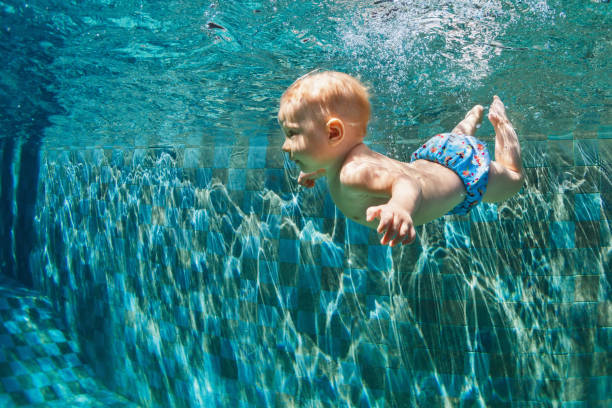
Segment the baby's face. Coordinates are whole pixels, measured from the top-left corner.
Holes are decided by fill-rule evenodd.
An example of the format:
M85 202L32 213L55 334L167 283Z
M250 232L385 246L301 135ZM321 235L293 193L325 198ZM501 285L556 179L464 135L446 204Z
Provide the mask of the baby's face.
M325 123L314 118L317 116L310 116L303 110L293 115L284 115L281 108L278 119L280 125L283 130L285 136L285 140L282 146L282 150L290 154L290 158L300 167L301 171L306 173L313 172L325 167L326 160L330 149L327 139L327 135Z

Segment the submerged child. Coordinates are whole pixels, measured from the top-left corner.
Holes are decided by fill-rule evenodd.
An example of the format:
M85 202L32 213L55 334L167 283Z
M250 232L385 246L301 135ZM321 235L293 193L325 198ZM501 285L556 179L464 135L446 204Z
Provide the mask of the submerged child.
M473 107L451 133L439 134L428 141L412 154L410 163L400 162L373 151L363 143L370 114L370 107L367 89L356 79L341 72L326 71L304 76L292 84L281 97L278 118L286 137L282 148L301 169L298 184L311 188L319 177L326 176L330 193L335 204L350 219L383 233L381 244L393 246L413 242L416 237L415 227L447 214L466 214L481 201L492 202L503 201L518 192L523 185L524 177L518 138L506 115L503 103L496 95L490 105L488 117L495 129L495 161L491 161L486 146L473 136L478 125L482 121L483 107L479 105Z

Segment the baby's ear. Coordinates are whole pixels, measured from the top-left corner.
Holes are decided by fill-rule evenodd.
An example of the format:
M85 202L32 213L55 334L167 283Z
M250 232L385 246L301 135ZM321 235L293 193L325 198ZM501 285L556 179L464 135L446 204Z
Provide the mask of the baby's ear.
M332 118L327 122L328 138L329 142L334 145L340 142L344 136L344 125L342 121L337 118Z

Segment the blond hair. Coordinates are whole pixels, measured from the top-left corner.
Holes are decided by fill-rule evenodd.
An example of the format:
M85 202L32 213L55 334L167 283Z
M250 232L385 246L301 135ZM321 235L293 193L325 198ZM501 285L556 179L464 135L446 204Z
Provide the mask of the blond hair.
M367 125L370 115L369 95L366 87L357 79L347 74L334 71L322 71L305 75L294 82L283 94L280 100L279 119L293 117L304 113L317 116L319 120L325 121L332 117L338 117L349 125L355 126L361 137L365 136Z

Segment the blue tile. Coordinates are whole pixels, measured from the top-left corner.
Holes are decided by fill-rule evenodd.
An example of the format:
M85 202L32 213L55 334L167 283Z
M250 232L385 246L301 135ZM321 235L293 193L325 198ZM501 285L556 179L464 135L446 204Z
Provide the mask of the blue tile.
M22 387L14 377L7 377L3 378L0 378L0 382L2 382L4 389L8 392L17 392L22 390Z
M56 329L52 329L47 332L47 333L53 342L63 342L67 341L63 333L60 331Z
M59 371L59 373L63 381L70 382L76 381L78 379L77 378L71 368L67 368Z
M598 327L597 330L597 343L604 351L608 352L612 352L612 327Z
M316 265L306 264L299 264L299 275L300 279L297 283L298 287L303 288L308 288L318 292L321 288L321 271L320 267Z
M449 397L454 398L458 398L460 397L465 384L465 376L461 375L445 374L440 373L438 376L439 379ZM481 379L486 381L486 376Z
M228 168L232 151L232 146L215 146L214 155L213 168Z
M597 304L589 302L577 302L570 305L569 316L570 320L571 321L564 323L570 327L585 328L593 328L597 326L597 320L598 316L597 311Z
M20 334L21 333L21 329L19 325L16 322L12 321L7 321L9 322L4 322L4 326L6 330L10 333L14 335ZM2 338L0 338L0 342L2 342Z
M298 226L301 228L305 228L306 226L314 228L314 232L317 234L315 238L318 242L320 239L320 232L323 228L323 218L317 217L312 217L304 216L299 219L301 225Z
M599 148L597 139L579 139L574 141L574 158L576 166L594 166L598 164L599 160Z
M559 221L557 222L552 222L550 225L551 239L552 237L551 243L553 248L564 249L575 248L575 226L574 222L568 221Z
M248 213L253 213L261 214L263 211L264 200L261 192L257 191L250 191L246 190L244 196L244 211Z
M152 206L147 204L143 204L141 203L138 208L138 220L139 224L151 224L152 216Z
M17 346L16 349L18 355L21 360L29 360L33 358L34 358L34 356L32 352L32 348L29 346Z
M465 354L465 361L464 366L469 370L469 374L480 380L486 380L489 376L490 362L488 353L478 353L470 352Z
M14 361L9 364L12 374L15 376L26 375L28 374L28 370L22 365L20 361Z
M298 263L299 253L299 241L295 240L283 239L279 239L279 260L283 262Z
M55 365L50 358L46 357L42 357L38 359L37 360L37 361L43 372L47 372L52 371L55 369Z
M526 168L541 167L545 167L549 165L549 146L547 141L535 141L527 141L521 142L523 149L523 164Z
M342 277L342 287L344 292L349 293L356 293L365 294L366 292L368 281L367 271L360 269L346 269Z
M45 402L45 399L41 392L37 389L27 389L29 390L24 390L23 393L28 402L32 404L36 404Z
M201 163L201 148L185 148L184 152L183 165L184 168L196 168L200 167Z
M193 226L196 231L208 231L209 229L209 215L207 211L202 209L196 209L194 213L194 224Z
M241 236L242 244L242 254L244 258L249 259L257 259L259 255L260 251L260 247L261 245L259 237L255 236L249 236Z
M267 146L251 146L248 151L247 166L250 169L258 169L265 168L267 151Z
M282 218L276 214L268 214L264 217L262 217L262 224L260 224L260 231L263 236L267 238L277 239L280 234L280 227Z
M111 183L112 179L112 175L111 168L108 166L102 166L100 169L100 181L105 184Z
M194 188L190 186L179 189L179 193L178 198L180 200L179 207L184 209L185 208L193 208L195 205L196 193Z
M207 235L207 252L212 253L219 255L223 255L226 253L224 245L224 239L222 234L214 231L209 231Z
M57 384L52 384L51 386L53 390L60 399L65 399L69 398L72 393L70 389L63 384L59 384L55 383Z
M301 309L298 313L297 329L301 332L307 333L312 335L316 335L316 324L317 326L316 318L316 314L309 312L301 311Z
M199 168L196 170L195 179L195 186L201 188L207 187L210 183L212 180L212 169L210 168Z
M390 300L389 296L373 295L366 295L366 306L365 310L367 314L373 322L378 320L382 321L390 320L391 316L388 307L383 305L390 305ZM370 284L373 281L369 281ZM384 325L384 322L380 323Z
M363 387L360 371L356 364L349 362L340 362L340 378L339 382L344 385L349 385L359 387Z
M274 169L267 168L265 171L265 182L264 184L267 189L277 192L281 191L283 177L284 177L282 169Z
M326 241L321 242L321 262L323 266L328 267L338 267L338 268L343 266L345 256L344 247L337 245L332 242Z
M292 310L297 308L298 302L297 293L297 288L293 287L279 285L278 289L279 293L284 310Z
M560 301L565 302L574 302L575 284L575 276L549 276L549 295Z
M0 396L0 406L5 407L10 407L14 405L14 401L13 400L8 393L1 393Z
M578 221L599 221L601 217L601 212L602 202L601 197L599 193L594 193L592 194L575 194L575 203L574 207L575 213L575 219Z
M175 317L175 322L178 327L185 328L190 328L191 326L190 313L189 309L185 307L179 306L176 310Z
M33 385L37 388L41 388L47 386L51 384L51 382L48 376L43 373L32 373L31 377Z
M469 222L463 221L446 221L444 227L444 234L447 246L447 247L452 248L469 248L471 244L470 235L470 227Z
M236 345L235 346L233 341L229 339L221 338L220 341L220 356L226 359L232 360L236 360L237 359L234 350L238 350L241 348L240 347Z
M258 317L259 323L267 327L275 327L283 320L281 314L276 307L260 304L258 304Z
M593 400L599 400L610 399L610 395L612 395L612 376L600 376L598 377L592 377L588 379L589 385L589 389L593 396L594 396Z
M249 384L254 384L256 378L258 378L259 367L240 360L236 360L238 376L238 381L242 383Z
M245 190L246 186L246 170L242 169L229 169L228 174L228 187L227 185L228 190L235 190L240 191Z
M239 296L239 300L253 303L257 303L257 298L258 294L257 291L257 284L256 282L244 279L241 279L239 285L240 289Z
M259 261L259 279L262 283L271 284L279 284L278 265L277 262Z
M391 254L391 250L389 246L369 245L368 248L368 259L367 264L369 270L378 271L386 271L391 270L392 262Z
M598 127L598 137L604 139L608 139L612 138L612 125L603 125Z
M589 407L586 402L582 401L563 401L565 402L561 402L560 408L587 408Z
M569 133L553 135L552 134L547 136L548 139L553 140L573 140L573 133Z
M299 380L294 376L288 376L284 370L276 370L274 377L274 388L277 390L282 390L281 392L291 395L296 395L299 391Z
M367 227L347 219L346 228L346 239L349 244L368 244L369 238L370 229Z
M321 225L317 226L319 220L315 218L311 218L307 221L303 217L301 220L304 226L300 228L301 229L299 237L300 241L308 243L315 243L321 242Z
M498 220L498 206L495 204L482 202L470 211L471 220L477 222L490 222Z
M331 197L328 193L328 191L325 191L324 197L323 210L323 216L326 218L335 218L337 214L340 214L335 205ZM326 187L325 190L327 190Z
M0 334L0 346L7 347L14 347L15 345L12 339L12 336L3 334Z
M56 344L51 343L47 343L42 345L42 347L48 355L53 356L58 356L62 354Z

